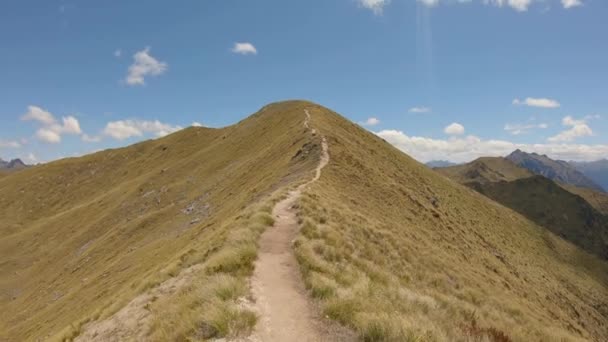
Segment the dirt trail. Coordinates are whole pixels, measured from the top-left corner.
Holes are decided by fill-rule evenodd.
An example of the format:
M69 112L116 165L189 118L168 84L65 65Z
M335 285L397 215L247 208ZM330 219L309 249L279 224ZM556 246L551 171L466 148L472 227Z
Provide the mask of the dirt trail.
M260 320L254 334L254 339L266 342L309 341L333 341L345 339L340 337L320 319L307 296L300 273L299 267L292 248L292 242L297 235L299 229L294 205L305 188L320 178L322 169L329 163L328 144L323 137L321 159L316 169L316 173L313 179L290 192L286 198L275 205L273 212L276 221L273 227L268 229L261 237L259 254L252 280L252 290ZM305 110L306 118L304 126L309 129L310 114ZM311 129L312 134L316 134L316 130Z

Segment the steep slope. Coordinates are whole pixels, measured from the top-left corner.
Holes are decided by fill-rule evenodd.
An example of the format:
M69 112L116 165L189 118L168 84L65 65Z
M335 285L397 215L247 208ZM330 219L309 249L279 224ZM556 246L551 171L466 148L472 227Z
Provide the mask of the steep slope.
M523 217L475 192L454 182L418 163L379 138L323 107L311 105L312 124L327 138L331 161L325 168L321 177L300 200L301 234L294 244L306 284L326 315L356 330L362 339L368 341L406 341L410 340L451 341L526 341L587 340L602 341L608 339L608 268L604 262L588 254Z
M608 215L608 193L596 191L591 189L583 188L565 184L558 184L568 191L581 197L587 201L593 207L604 215Z
M158 140L80 158L59 161L0 178L0 340L17 341L43 339L184 341L229 338L256 341L255 333L268 316L254 309L257 292L249 292L246 278L263 270L253 268L265 260L263 245L256 263L258 237L279 238L273 233L287 223L292 230L294 214L301 229L292 245L307 289L326 316L354 330L364 341L455 341L606 340L608 336L608 267L604 262L514 212L414 161L376 136L323 107L308 102L292 101L270 105L237 125L217 130L191 128ZM329 153L329 163L320 171L323 151ZM303 192L292 206L290 195L298 188ZM309 128L304 125L307 111L310 115Z
M572 165L579 171L593 181L601 186L606 190L608 190L608 159L597 160L599 161L589 162L568 162Z
M557 182L592 189L598 191L605 191L603 188L577 170L567 162L563 161L550 159L545 155L541 155L534 153L527 153L520 150L516 150L508 156L506 158L516 164L536 174L541 175Z
M184 339L192 335L224 336L239 333L229 319L238 321L251 316L223 302L244 294L243 276L251 273L256 252L255 241L265 226L272 223L268 205L277 200L272 194L278 194L312 176L319 159L320 144L304 126L303 103L271 104L239 124L222 129L190 128L158 140L148 141L122 149L110 150L79 158L67 159L35 167L0 178L0 341L15 341L68 338L91 331L121 339L135 339L147 335L151 340ZM188 298L204 304L199 312L186 307ZM137 306L140 301L146 310L137 314L121 311ZM135 298L150 289L152 295ZM87 325L89 320L106 323ZM201 269L189 269L193 265L203 265ZM197 329L206 326L205 335ZM133 317L146 316L138 321Z
M488 158L479 159L464 165L452 167L435 169L439 172L462 184L466 185L494 200L518 212L531 220L584 249L603 258L608 258L608 218L586 201L586 197L595 198L594 204L601 205L601 198L591 197L594 190L567 185L562 186L542 176L536 176L525 169L517 166L505 158Z

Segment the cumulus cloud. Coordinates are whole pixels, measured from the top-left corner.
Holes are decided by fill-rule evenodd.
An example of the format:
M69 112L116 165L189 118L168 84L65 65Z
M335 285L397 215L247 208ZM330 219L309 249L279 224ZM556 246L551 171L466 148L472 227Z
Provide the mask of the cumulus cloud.
M564 8L568 9L574 7L580 6L583 4L581 0L561 0L561 2Z
M182 129L180 126L173 126L169 124L163 123L157 120L153 121L139 120L120 120L118 121L109 122L106 126L103 131L104 134L118 140L124 140L133 137L142 137L144 134L149 133L157 137L161 137Z
M37 121L41 123L46 125L50 125L55 123L55 119L53 115L49 112L37 106L29 105L27 111L21 118L22 120L27 121Z
M0 148L20 148L21 146L21 144L17 141L11 140L5 141L7 140L0 140Z
M380 122L380 120L375 117L371 117L366 120L358 123L361 125L366 126L374 126L379 124Z
M462 135L465 133L465 129L464 126L458 123L453 123L444 128L444 132L449 135Z
M57 143L61 142L61 138L60 134L53 130L46 128L40 128L36 133L36 137L40 140L49 143Z
M437 5L439 2L439 0L415 0L418 2L430 7ZM460 1L458 2L463 2L461 1Z
M388 5L390 2L390 0L358 0L361 7L371 10L375 15L380 15L383 13L384 7Z
M467 162L483 156L506 156L516 149L548 155L552 158L566 160L582 160L591 161L603 158L608 154L608 145L592 145L553 143L545 144L522 144L501 140L484 140L474 136L470 136L459 138L453 137L445 140L422 137L410 136L401 131L393 130L384 130L376 133L376 134L409 155L422 162L427 162L431 160L449 160L455 162Z
M256 55L258 52L255 46L252 44L248 42L236 42L231 50L234 54L235 53L243 55L247 55L251 54Z
M504 7L512 9L519 12L526 12L534 4L546 4L548 2L553 1L557 2L558 0L480 0L478 1L485 5L495 6L500 8ZM474 0L415 0L419 3L429 7L433 7L441 3L452 4L456 3L459 4L469 4L474 2ZM579 6L583 4L583 0L559 0L565 9ZM370 5L379 2L385 2L380 0L359 0L360 3L368 2ZM363 6L373 9L374 8L365 5ZM380 14L382 8L380 6Z
M431 112L431 108L422 106L420 107L413 107L408 110L411 113L427 113Z
M532 130L537 129L544 129L548 128L548 124L544 123L538 123L540 124L532 123L528 123L524 124L506 124L503 129L513 135L520 135L525 134Z
M554 136L549 138L548 141L553 142L567 142L572 141L580 137L590 136L594 135L592 129L587 125L587 120L593 117L587 117L584 119L577 120L570 116L567 116L562 119L562 125L570 128L561 132Z
M204 125L198 122L194 122L190 125L193 127L205 127Z
M513 105L517 105L519 106L523 105L532 107L545 108L558 108L561 106L559 102L555 100L546 98L533 98L529 97L523 100L517 99L517 98L512 101Z
M150 55L150 48L146 47L144 50L136 52L133 56L134 61L132 65L129 67L127 76L125 80L128 85L136 86L137 85L145 85L145 78L148 76L157 76L163 74L168 69L168 64L157 60L157 59Z
M532 2L532 0L484 0L485 5L486 4L491 4L499 7L508 6L516 10L517 11L523 12L528 10L528 8Z
M63 134L74 135L78 135L82 134L79 122L75 117L71 116L62 117L62 121L58 122L53 115L53 114L37 106L30 105L26 113L20 118L25 121L34 121L38 123L42 126L36 131L36 137L43 142L52 143L57 143L61 142L61 138Z

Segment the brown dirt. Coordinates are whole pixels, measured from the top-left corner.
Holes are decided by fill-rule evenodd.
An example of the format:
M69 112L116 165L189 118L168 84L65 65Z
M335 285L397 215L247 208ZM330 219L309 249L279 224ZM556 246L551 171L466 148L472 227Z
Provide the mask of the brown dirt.
M294 206L304 189L320 178L322 169L329 163L328 143L323 137L322 144L322 156L313 179L290 192L286 198L274 206L273 213L276 222L273 227L268 229L261 237L259 254L252 280L252 290L260 320L252 339L268 342L303 341L329 341L352 340L350 334L325 322L319 317L318 312L308 298L292 247L292 243L298 232L299 227ZM309 129L310 114L305 110L306 118L304 126ZM311 134L316 134L316 130L311 129Z

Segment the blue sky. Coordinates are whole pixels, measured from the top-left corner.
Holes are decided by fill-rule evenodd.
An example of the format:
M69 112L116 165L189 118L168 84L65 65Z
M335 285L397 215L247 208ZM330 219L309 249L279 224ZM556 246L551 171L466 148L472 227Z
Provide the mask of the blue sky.
M560 159L592 160L608 157L608 42L608 2L601 0L351 0L209 0L128 2L124 1L10 0L0 2L0 158L23 157L27 162L47 161L130 144L143 139L153 138L198 123L216 128L234 123L270 102L287 99L309 99L335 110L370 129L419 160L443 159L466 161L482 155L504 155L517 148L544 153Z

